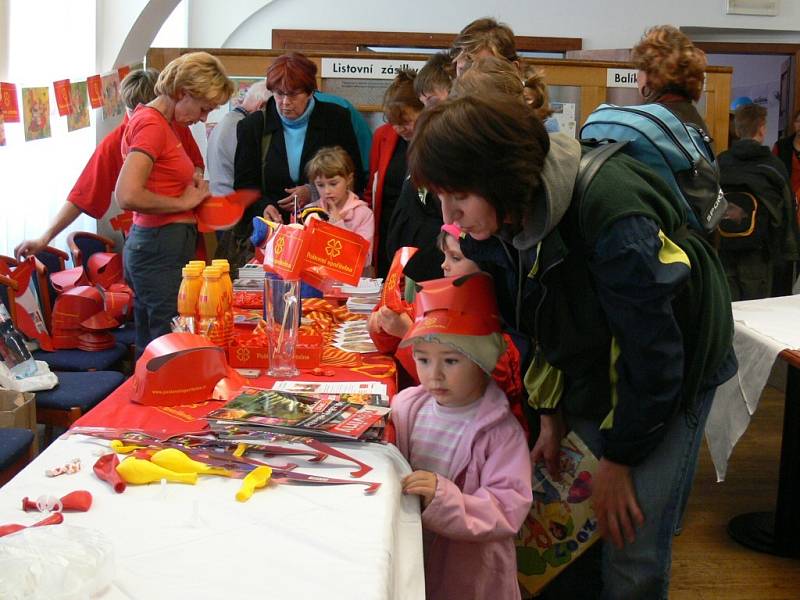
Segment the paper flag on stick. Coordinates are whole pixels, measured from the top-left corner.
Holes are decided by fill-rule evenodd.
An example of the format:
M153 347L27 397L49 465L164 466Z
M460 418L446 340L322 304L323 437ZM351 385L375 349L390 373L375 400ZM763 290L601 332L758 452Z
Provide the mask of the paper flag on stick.
M354 285L358 284L365 263L368 255L369 242L359 235L345 229L317 219L312 219L307 228L309 240L304 259L304 267L317 267L316 273L344 283Z
M71 100L71 86L69 78L53 82L53 86L59 115L64 116L71 114L72 107Z
M121 81L130 73L131 69L129 65L125 65L123 66L118 68L118 73L120 81Z
M11 83L0 82L0 113L2 113L5 123L16 123L20 122L20 116L17 97L16 85Z

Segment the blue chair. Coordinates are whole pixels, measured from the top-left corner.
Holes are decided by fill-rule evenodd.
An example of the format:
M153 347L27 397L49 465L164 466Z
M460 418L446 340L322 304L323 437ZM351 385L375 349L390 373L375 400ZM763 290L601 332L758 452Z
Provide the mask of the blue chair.
M89 257L96 252L113 252L115 245L112 239L89 232L77 231L69 234L67 238L67 243L74 266L83 266L86 270L88 267L87 262Z
M92 372L56 372L59 382L57 386L50 390L35 392L36 398L37 422L45 424L45 444L51 440L54 426L68 428L80 417L103 400L125 381L126 377L121 373L113 371L94 371Z
M0 486L4 485L26 466L32 457L32 445L34 438L34 433L27 429L11 428L0 429Z

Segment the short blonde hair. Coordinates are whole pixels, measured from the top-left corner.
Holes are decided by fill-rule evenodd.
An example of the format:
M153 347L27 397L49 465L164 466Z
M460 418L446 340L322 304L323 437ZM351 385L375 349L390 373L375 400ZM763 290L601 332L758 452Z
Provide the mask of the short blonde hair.
M468 95L485 95L491 93L501 93L522 98L524 86L516 67L506 59L489 56L479 58L468 67L460 77L454 81L451 90L451 96L456 97Z
M205 52L193 52L182 55L170 62L161 72L155 85L155 92L159 95L167 95L173 98L182 90L195 97L204 99L218 105L223 104L228 101L234 90L233 82L228 78L224 67L219 59Z
M340 176L350 181L351 188L355 171L354 162L348 153L340 146L333 147L324 147L318 150L306 166L306 174L309 182L313 182L316 178L321 177L330 178Z
M687 96L692 100L698 101L702 93L707 62L706 54L694 45L688 37L674 26L668 25L659 25L647 30L638 44L632 49L631 58L637 69L646 73L648 89L644 95L647 101L653 101L666 92L677 92Z

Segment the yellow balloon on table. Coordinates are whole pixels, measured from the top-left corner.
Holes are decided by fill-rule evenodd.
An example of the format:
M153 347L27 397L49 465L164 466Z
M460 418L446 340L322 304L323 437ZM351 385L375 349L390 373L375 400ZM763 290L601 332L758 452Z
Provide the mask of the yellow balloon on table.
M271 476L272 470L269 466L264 465L255 468L245 476L239 490L236 495L236 499L241 502L247 501L253 495L255 488L262 488L266 486Z
M189 473L226 476L230 477L234 475L230 470L213 466L194 460L185 453L176 448L166 448L156 452L151 456L150 461L159 466L168 469L177 473Z
M136 457L128 457L115 468L126 483L137 484L142 484L155 482L165 479L172 482L180 483L195 484L197 480L197 473L179 473L154 464L150 461L134 458Z

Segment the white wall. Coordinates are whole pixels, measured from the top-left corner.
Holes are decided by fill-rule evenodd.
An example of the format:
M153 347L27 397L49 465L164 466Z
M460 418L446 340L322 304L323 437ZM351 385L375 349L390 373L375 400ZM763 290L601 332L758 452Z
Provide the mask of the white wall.
M658 3L639 0L573 0L569 3L540 0L497 0L491 4L483 0L463 0L457 3L440 0L408 0L402 3L392 0L244 0L222 2L215 0L190 0L190 44L195 47L270 48L272 29L324 29L429 32L456 32L473 19L488 15L508 23L519 36L583 37L585 49L630 47L638 40L644 30L651 25L669 23L682 27L698 28L704 37L731 34L735 37L746 31L766 30L768 39L779 41L800 41L800 2L793 0L782 1L778 17L759 17L724 15L724 0L673 0Z

